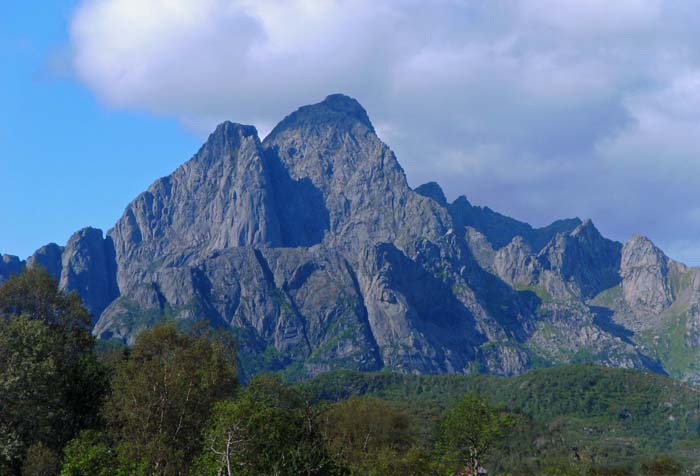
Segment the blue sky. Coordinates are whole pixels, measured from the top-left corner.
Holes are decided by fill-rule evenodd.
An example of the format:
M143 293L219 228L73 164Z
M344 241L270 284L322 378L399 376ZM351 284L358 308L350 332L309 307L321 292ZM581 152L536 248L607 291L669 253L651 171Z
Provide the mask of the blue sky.
M147 113L119 110L101 105L93 93L74 79L61 63L68 43L68 24L75 5L70 1L43 2L39 9L34 2L6 2L0 20L0 201L3 205L0 214L0 253L16 254L24 258L42 245L53 241L63 245L73 232L88 225L106 229L112 226L129 202L156 178L169 173L197 150L200 140L180 127L175 119L151 116Z
M700 20L694 0L431 0L54 0L50 2L6 2L0 22L0 252L26 256L48 241L64 244L71 233L87 225L108 229L136 195L190 157L217 123L226 120L256 125L263 135L290 111L339 91L355 97L365 106L381 138L394 149L413 187L430 180L439 181L450 200L460 196L539 226L563 217L591 218L605 235L624 242L635 232L647 235L673 258L700 265Z

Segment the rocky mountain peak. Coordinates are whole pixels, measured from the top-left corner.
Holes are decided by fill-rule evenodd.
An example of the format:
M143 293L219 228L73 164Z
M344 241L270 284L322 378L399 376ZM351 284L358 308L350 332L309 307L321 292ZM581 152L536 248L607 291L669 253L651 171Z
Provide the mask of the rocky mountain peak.
M27 267L43 266L56 281L60 280L62 269L62 255L65 248L54 243L50 243L38 249L32 256L27 259Z
M336 93L328 96L319 104L321 104L331 110L354 118L368 127L369 129L374 130L373 126L364 107L355 99L342 94Z
M96 319L102 312L119 294L116 281L116 267L114 246L111 238L103 236L102 230L88 227L77 232L70 237L62 254L62 267L59 284L61 288L67 291L77 291L83 298L85 305L93 314Z
M428 182L415 188L415 192L421 195L431 198L441 205L446 206L447 204L447 200L445 195L442 189L438 183L434 182Z
M623 246L620 270L623 280L623 292L625 300L632 310L639 316L646 316L659 313L672 304L674 298L672 287L668 279L669 271L669 258L646 237L641 235L633 235L629 241Z
M229 121L221 122L210 135L207 142L217 139L242 139L248 137L257 137L257 130L255 126L236 123Z
M529 285L534 280L536 273L536 264L532 248L522 236L516 236L508 245L500 249L496 254L494 260L494 269L499 276L511 285Z
M599 231L595 226L589 217L582 222L571 232L571 236L576 237L580 239L591 240L598 240L603 238Z
M303 129L313 133L323 132L325 134L336 132L345 133L353 132L360 135L370 133L374 134L374 128L365 109L353 98L340 94L334 94L329 96L322 102L302 107L286 117L272 130L265 142L271 142L286 131Z
M621 266L623 272L638 267L643 267L654 266L665 267L668 263L668 259L664 253L647 237L639 234L635 234L623 245L623 250Z
M0 283L5 280L9 278L13 274L17 274L21 272L23 267L23 262L17 256L6 254L0 255Z
M570 233L559 232L538 255L538 260L544 270L548 286L553 293L563 295L570 292L583 298L591 298L600 292L613 286L618 283L620 279L619 275L621 244L604 238L589 219L581 223Z
M256 245L273 246L281 244L280 229L274 205L274 187L257 132L253 126L224 122L218 126L195 156L168 176L155 181L149 189L134 200L109 234L114 241L117 260L120 264L118 275L120 289L127 289L144 278L142 274L154 258L180 254L185 250L191 250L190 254L208 253L233 247Z
M473 206L471 204L465 195L461 195L455 199L452 203L451 205L457 207L469 207Z
M333 95L318 104L302 107L284 119L263 141L267 160L274 173L276 199L280 209L283 235L296 237L306 229L317 230L300 240L285 238L285 242L317 242L323 237L341 246L358 250L366 246L368 242L394 240L398 235L413 234L415 229L430 229L436 236L444 234L447 219L445 210L438 212L418 212L418 208L442 208L410 190L403 171L392 151L377 137L364 109L356 100L342 95ZM296 223L299 219L289 220L290 215L308 222L309 226L299 227ZM410 223L412 217L419 219L420 223ZM313 220L310 214L317 216L319 220ZM305 197L302 204L299 196Z
M254 147L259 146L259 140L257 130L254 126L246 125L225 121L217 126L215 130L210 134L207 140L195 157L201 161L223 160L237 155L239 150L249 147Z

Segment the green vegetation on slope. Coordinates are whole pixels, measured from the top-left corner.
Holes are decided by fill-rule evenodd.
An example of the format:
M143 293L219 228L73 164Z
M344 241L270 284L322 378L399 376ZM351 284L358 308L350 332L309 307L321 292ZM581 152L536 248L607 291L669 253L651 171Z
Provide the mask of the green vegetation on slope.
M380 373L335 372L322 375L299 385L316 399L336 401L359 395L383 398L403 407L417 419L416 424L423 438L429 440L445 410L452 407L466 393L476 394L521 416L521 425L510 434L508 449L499 458L501 470L517 470L521 473L543 471L547 461L618 466L632 472L638 463L660 453L668 453L690 465L698 464L696 451L700 448L700 391L664 376L635 370L613 369L588 365L574 365L532 371L519 377L507 378L481 375L473 376L445 375L423 376Z

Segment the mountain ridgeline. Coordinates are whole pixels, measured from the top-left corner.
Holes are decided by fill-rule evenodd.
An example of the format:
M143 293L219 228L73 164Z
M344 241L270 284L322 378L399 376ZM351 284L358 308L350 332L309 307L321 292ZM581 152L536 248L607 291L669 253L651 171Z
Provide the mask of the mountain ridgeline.
M613 367L650 369L689 381L700 380L700 270L672 261L647 239L637 235L624 245L602 237L591 221L567 218L540 229L472 204L463 196L449 204L436 182L411 189L393 152L378 138L365 110L353 98L334 94L318 104L302 107L282 120L262 142L254 127L226 122L218 126L195 156L136 198L109 232L86 227L71 237L65 247L47 244L25 261L5 254L0 261L0 281L26 267L43 265L65 290L76 290L95 317L94 333L101 338L132 342L140 331L166 317L186 323L204 320L214 327L229 328L239 337L239 358L246 376L268 370L283 372L292 380L338 369L366 371L391 370L406 373L490 373L513 376L532 368L587 361Z

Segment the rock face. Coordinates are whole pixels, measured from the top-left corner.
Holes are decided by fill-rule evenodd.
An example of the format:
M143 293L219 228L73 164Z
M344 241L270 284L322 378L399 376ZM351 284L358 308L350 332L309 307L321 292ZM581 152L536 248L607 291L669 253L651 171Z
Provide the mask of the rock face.
M95 321L106 307L120 294L116 282L116 265L114 247L110 238L104 238L101 230L88 227L77 232L70 237L66 246L62 247L52 243L43 246L18 267L15 272L19 272L25 264L29 268L37 266L44 267L58 283L60 288L66 291L76 291L81 297L85 305L92 314Z
M41 266L45 268L56 281L60 281L62 269L62 256L64 248L54 243L50 243L38 249L32 256L27 259L26 263L27 267Z
M639 318L651 315L660 314L672 304L674 300L673 290L669 280L669 269L671 265L670 260L647 238L636 234L631 240L624 245L621 260L622 289L625 302Z
M446 207L448 203L446 197L440 185L435 182L428 182L416 188L415 192L421 195L431 198L441 205Z
M134 200L109 234L114 243L119 269L117 273L119 288L126 293L132 286L141 284L153 262L167 256L190 249L204 254L233 247L250 246L281 246L280 227L273 209L273 188L268 172L263 165L262 148L255 128L228 123L220 124L194 158L179 168L170 176L157 180L149 189Z
M64 289L77 291L97 317L95 335L132 342L140 330L166 317L185 324L200 321L234 332L240 344L239 357L245 375L273 369L295 379L338 368L365 370L390 369L409 373L484 372L513 376L535 366L587 361L613 366L646 368L693 380L700 365L695 358L700 342L700 271L671 261L646 238L635 237L625 245L604 238L590 221L567 218L540 229L471 203L463 196L450 203L434 181L411 190L393 152L380 141L366 112L355 99L334 94L318 104L303 107L283 119L261 143L253 126L221 123L194 157L134 200L105 238L100 230L88 228L73 235L64 249L48 244L27 260L27 266L44 265ZM18 258L2 257L0 279L23 268Z
M81 295L86 306L95 316L99 316L108 304L112 302L118 295L118 290L116 284L116 265L114 247L111 238L104 238L101 230L93 228L86 228L76 233L69 239L62 256L61 261L62 265L59 286L68 291L76 291Z
M24 263L16 256L6 254L0 255L0 284L11 276L11 275L21 273Z
M542 251L537 257L542 270L541 283L551 292L562 299L568 293L585 300L595 296L600 292L617 284L620 280L619 276L621 244L603 238L591 221L588 220L578 226L570 234L558 233Z

